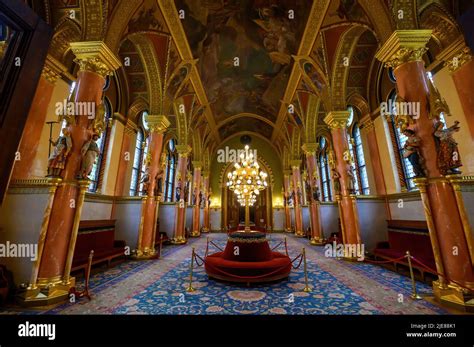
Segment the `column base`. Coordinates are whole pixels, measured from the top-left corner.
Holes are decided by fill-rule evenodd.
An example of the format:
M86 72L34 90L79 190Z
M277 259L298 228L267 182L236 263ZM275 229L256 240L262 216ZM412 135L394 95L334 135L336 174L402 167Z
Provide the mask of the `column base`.
M292 233L293 232L291 228L287 228L286 227L285 232L290 233Z
M296 237L305 237L305 234L301 231L296 231L295 234Z
M344 256L341 258L340 259L346 260L344 261L355 262L362 262L359 259L359 258L351 256Z
M51 281L46 283L46 281L38 281L38 285L33 287L31 286L16 295L16 300L18 304L24 307L31 307L46 306L62 302L68 300L71 289L75 287L75 278L70 276L68 284L61 281Z
M191 232L190 236L193 237L198 237L202 234L198 231L194 231L192 232Z
M442 285L437 281L433 281L433 292L436 300L442 304L455 309L466 312L474 313L474 294L468 292L464 290L455 284Z
M135 260L144 260L157 259L160 257L159 256L155 249L147 249L147 248L143 251L137 250L135 255L132 256L132 259Z
M202 233L209 233L209 229L205 227L202 228Z
M323 246L325 243L323 239L317 238L311 238L309 243L312 245L319 246Z
M180 236L176 238L172 238L170 242L175 245L181 245L187 243L187 241L184 236Z

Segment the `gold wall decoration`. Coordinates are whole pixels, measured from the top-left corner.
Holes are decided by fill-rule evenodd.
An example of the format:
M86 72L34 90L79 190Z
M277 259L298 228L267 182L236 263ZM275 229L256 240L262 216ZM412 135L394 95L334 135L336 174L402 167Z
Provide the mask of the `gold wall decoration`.
M145 120L150 130L150 132L163 133L168 129L171 123L170 122L166 116L162 115L153 115L147 114L145 118L147 118Z
M348 120L350 116L350 112L348 111L332 111L324 118L324 122L328 125L330 129L347 128L348 124Z

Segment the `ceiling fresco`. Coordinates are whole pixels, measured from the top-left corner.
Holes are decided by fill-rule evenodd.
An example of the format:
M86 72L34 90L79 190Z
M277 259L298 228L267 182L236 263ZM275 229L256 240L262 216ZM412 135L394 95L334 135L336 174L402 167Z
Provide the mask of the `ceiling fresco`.
M291 70L292 60L291 55L297 52L300 40L305 27L311 3L307 1L245 0L214 1L210 0L177 0L176 7L185 11L186 15L182 22L194 57L199 59L197 66L217 124L230 116L242 113L251 113L262 115L274 123ZM294 19L289 18L290 9L294 14Z

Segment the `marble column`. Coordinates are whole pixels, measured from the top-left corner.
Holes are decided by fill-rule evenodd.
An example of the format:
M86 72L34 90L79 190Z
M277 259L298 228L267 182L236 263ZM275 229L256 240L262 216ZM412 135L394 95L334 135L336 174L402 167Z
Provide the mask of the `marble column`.
M203 188L202 197L204 200L204 212L203 214L204 216L202 232L207 234L210 230L210 226L209 205L210 204L209 199L209 183L210 185L209 176L209 171L206 170L202 172L203 180Z
M18 160L15 161L14 168L12 174L12 179L28 179L33 177L32 173L34 165L34 160L38 151L42 130L46 126L45 121L47 117L48 106L51 100L56 81L66 69L63 65L51 56L48 55L40 78L38 84L23 132L22 137L18 151L19 155Z
M400 30L394 32L375 56L394 70L399 94L406 102L420 103L420 117L410 117L408 125L421 140L420 152L425 161L426 177L414 179L421 192L423 206L429 230L437 271L442 274L437 281L432 282L435 296L441 302L467 310L474 310L471 296L453 281L474 289L474 276L473 261L469 246L472 242L470 230L466 230L467 226L464 207L456 198L457 175L443 176L438 167L438 151L433 134L434 130L434 125L438 120L439 115L434 113L434 105L429 105L429 90L427 76L422 57L426 50L425 46L431 36L431 30Z
M309 207L311 227L311 235L310 244L315 245L324 245L324 240L320 215L320 194L321 190L319 184L319 176L316 155L319 145L316 143L307 143L302 146L302 148L305 154L308 171L308 176L311 191L309 195L310 195Z
M195 196L195 200L193 208L193 229L191 233L191 237L196 237L200 236L200 204L201 180L201 171L202 163L199 161L193 161L194 172L193 177L193 193Z
M188 158L192 148L188 145L177 145L176 148L179 156L178 161L176 179L176 183L175 185L176 189L180 191L179 195L179 199L176 203L176 208L175 229L174 236L171 241L174 244L183 244L187 242L185 233L186 211L186 206L187 204L185 194L186 194L185 189L187 178L187 170Z
M125 125L120 154L119 164L115 186L114 192L114 196L120 196L129 195L128 187L125 187L125 179L127 174L127 170L131 170L131 165L134 153L131 151L135 149L134 145L132 148L132 139L135 133L135 125L128 118Z
M339 194L336 192L336 199L340 205L340 217L342 225L343 239L345 244L355 245L360 244L360 233L359 220L356 200L355 195L352 195L350 189L350 177L348 173L351 169L350 164L350 152L348 147L347 134L347 122L350 115L349 111L332 111L324 119L325 123L330 126L335 156L335 169L339 176L340 190ZM350 259L356 258L352 255L346 255L345 258Z
M81 152L83 145L90 139L93 132L99 132L104 129L100 127L101 118L96 118L84 112L88 107L77 107L80 113L65 116L66 126L70 131L72 143L72 147L60 177L51 178L51 180L60 181L51 202L51 207L46 209L37 249L41 249L41 255L34 264L31 282L27 290L21 294L20 299L25 305L46 305L63 300L68 297L70 288L75 287L75 279L70 274L77 235L86 190L89 184L89 180L80 178L81 163L83 159ZM76 61L80 68L78 72L74 104L83 103L90 103L96 107L102 103L102 94L106 75L111 74L120 66L120 62L102 41L71 43L71 48L76 57Z
M304 237L305 235L303 228L302 207L303 197L302 192L303 192L302 188L300 168L301 160L293 160L291 161L293 184L295 195L294 202L295 224L295 236L300 237Z
M145 159L146 169L149 174L149 179L148 186L146 190L147 194L142 197L142 201L141 216L138 234L138 240L136 254L136 259L150 259L158 256L154 247L155 243L159 204L161 193L157 191L158 175L160 173L161 159L163 144L164 133L170 125L169 120L163 115L146 115L146 122L149 128L149 140L147 158Z
M474 63L473 54L462 38L460 38L443 51L437 58L445 61L445 63L448 67L455 85L466 119L466 123L469 127L472 139L474 136L474 97L473 93L474 89Z
M366 132L369 151L369 157L371 161L374 177L376 193L378 195L386 195L386 188L382 165L374 124L369 115L364 121L361 121L361 130Z
M284 182L283 180L284 186L284 198L285 220L285 231L290 233L292 232L291 213L289 205L289 200L292 194L290 186L290 180L291 170L284 170Z

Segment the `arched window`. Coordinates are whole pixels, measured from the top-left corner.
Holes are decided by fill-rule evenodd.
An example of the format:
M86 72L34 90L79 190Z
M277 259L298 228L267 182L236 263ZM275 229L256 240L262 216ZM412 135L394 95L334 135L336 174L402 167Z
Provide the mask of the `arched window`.
M357 183L356 188L360 194L366 195L370 194L366 165L364 156L363 149L360 132L360 129L357 123L355 123L352 130L352 138L354 142L353 154L355 170L357 175Z
M139 195L139 184L141 173L141 168L143 161L143 155L145 150L146 144L145 136L144 134L144 130L140 127L138 130L135 144L135 148L134 159L132 167L132 172L130 190L130 196L135 196Z
M320 181L322 190L321 195L322 193L322 201L332 201L332 196L330 178L330 172L328 162L328 154L327 156L328 146L327 141L325 137L321 137L319 141L320 147L320 151L318 157L318 163L320 171Z
M389 128L393 146L396 157L396 161L399 173L400 182L402 187L408 190L417 189L413 181L415 175L413 167L408 159L403 157L403 148L407 139L407 138L400 130L395 124L396 108L396 103L397 95L395 89L390 95L389 100L393 101L392 102L393 108L391 111Z
M112 113L111 106L107 98L104 98L103 100L105 112L103 116L105 124L105 128L98 140L96 142L100 152L92 168L91 175L90 173L89 177L91 181L89 187L89 192L96 192L103 177L103 173L105 165L105 160L107 153L108 137L110 130L109 128L110 116Z
M174 139L172 139L168 142L167 153L166 178L165 179L165 195L164 193L165 198L164 200L171 203L174 199L174 195L173 193L174 189L175 175L177 162L176 157L176 144Z

